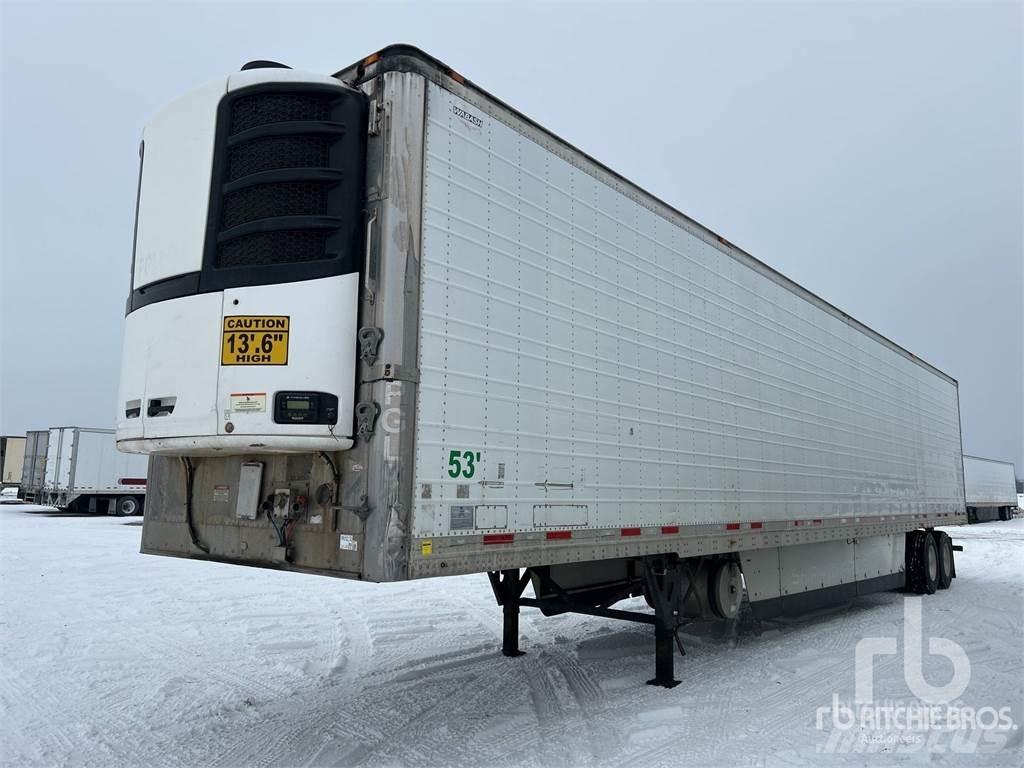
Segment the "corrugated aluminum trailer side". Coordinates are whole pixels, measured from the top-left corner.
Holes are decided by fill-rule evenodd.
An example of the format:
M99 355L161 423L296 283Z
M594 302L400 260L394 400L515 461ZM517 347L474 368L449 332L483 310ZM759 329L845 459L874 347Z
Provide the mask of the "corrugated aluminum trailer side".
M26 433L26 443L21 482L21 495L27 501L37 501L41 496L45 478L45 470L49 437L49 430L31 430Z
M964 455L964 472L966 504L968 520L972 523L996 520L1009 520L1017 503L1015 467L1009 462Z

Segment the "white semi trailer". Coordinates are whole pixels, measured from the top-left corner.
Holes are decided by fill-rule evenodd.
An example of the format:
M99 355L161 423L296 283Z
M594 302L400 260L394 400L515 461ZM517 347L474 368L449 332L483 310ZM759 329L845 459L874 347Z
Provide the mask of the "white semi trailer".
M42 493L42 503L85 514L135 515L143 512L146 490L147 459L143 456L127 454L117 451L114 430L76 427L56 427L49 430Z
M1015 467L1009 462L964 455L964 471L965 493L968 521L972 523L1011 519L1017 506Z
M486 572L505 615L503 653L517 656L519 606L647 622L655 626L656 684L673 686L673 639L683 618L735 618L744 595L757 615L790 612L876 590L908 587L923 594L949 586L954 570L951 538L937 528L966 522L957 382L612 171L416 48L393 45L327 78L259 61L165 107L144 130L118 418L118 446L152 456L142 551L379 582ZM613 609L613 603L644 594L654 613Z

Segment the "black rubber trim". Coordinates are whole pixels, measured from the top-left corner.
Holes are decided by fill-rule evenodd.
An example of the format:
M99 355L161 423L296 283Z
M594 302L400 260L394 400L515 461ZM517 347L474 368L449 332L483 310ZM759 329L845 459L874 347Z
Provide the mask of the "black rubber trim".
M232 135L227 140L227 146L235 146L249 141L273 136L306 135L344 135L346 128L345 124L325 121L294 121L285 123L269 123L253 127Z
M138 229L139 210L141 198L141 190L145 151L145 143L142 139L139 146L139 165L135 211L133 227L133 234L130 277L129 288L129 296L126 309L126 314L131 311L132 297L131 293L135 282L135 275Z
M341 217L323 216L278 216L247 222L223 231L218 234L217 242L222 243L251 234L274 231L298 229L336 229L343 221Z
M194 271L151 283L133 291L128 300L126 311L126 315L140 308L154 303L196 294L199 292L200 278L200 271Z
M245 71L257 69L269 68L292 69L292 67L286 64L270 60L252 60L242 65L239 71Z
M283 169L260 172L248 175L223 185L223 193L226 195L239 190L254 186L265 184L299 181L329 182L340 183L345 177L344 171L332 169Z

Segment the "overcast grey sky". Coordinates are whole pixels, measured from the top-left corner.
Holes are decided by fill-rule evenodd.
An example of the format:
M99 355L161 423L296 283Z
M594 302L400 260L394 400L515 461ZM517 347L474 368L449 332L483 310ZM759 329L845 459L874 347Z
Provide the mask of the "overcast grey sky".
M1022 5L886 4L437 5L58 5L38 3L2 6L2 270L0 278L0 433L63 424L110 426L113 422L130 254L138 143L143 123L169 100L254 58L275 59L309 71L330 73L392 42L415 43L592 155L959 380L965 452L1013 461L1024 476L1024 321Z

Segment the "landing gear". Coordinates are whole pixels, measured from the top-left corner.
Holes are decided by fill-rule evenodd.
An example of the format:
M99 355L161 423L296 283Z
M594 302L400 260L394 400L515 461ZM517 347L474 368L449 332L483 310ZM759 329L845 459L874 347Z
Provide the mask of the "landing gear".
M681 607L693 596L695 581L692 566L674 556L637 558L632 565L636 570L633 586L642 591L649 604L654 608L654 615L607 607L622 595L598 603L569 593L553 580L547 568L527 569L520 574L519 569L488 573L494 595L503 612L503 656L514 657L524 654L519 647L519 607L524 606L539 608L546 616L569 612L655 625L655 675L647 684L668 688L674 687L681 682L674 678L674 657L676 647L682 656L686 653L678 636ZM732 605L730 579L727 574L720 580L721 599L725 605ZM539 598L522 597L523 591L532 578L541 588Z
M488 573L494 593L499 605L503 607L503 631L502 654L507 657L517 657L525 654L518 645L519 627L519 608L522 600L521 596L529 580L529 570L524 570L522 577L517 569Z
M674 647L677 642L682 656L686 654L677 634L679 619L679 605L685 601L685 596L681 601L679 592L683 588L679 561L666 561L644 559L644 573L646 585L645 593L655 612L655 677L647 681L648 685L670 688L677 686L681 682L674 678Z

